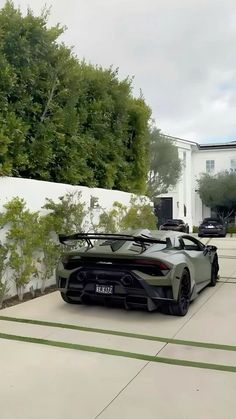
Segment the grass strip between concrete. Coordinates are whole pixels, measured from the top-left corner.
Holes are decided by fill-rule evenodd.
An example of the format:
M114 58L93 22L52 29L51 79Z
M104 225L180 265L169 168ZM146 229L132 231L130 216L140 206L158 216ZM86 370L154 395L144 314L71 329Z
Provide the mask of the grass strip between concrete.
M236 346L234 345L220 344L216 343L193 341L163 337L120 331L104 329L89 327L77 325L46 321L42 320L38 320L21 318L17 318L6 316L0 316L0 320L20 323L37 325L58 328L88 332L117 336L137 339L167 343L172 344L188 346L204 348L209 349L224 350L229 351L236 351Z
M113 349L77 344L38 338L0 333L0 339L31 343L45 345L53 347L63 348L75 350L109 355L114 356L124 357L134 359L167 364L181 366L191 367L203 369L213 370L236 373L236 367L232 366L200 362L169 358L149 355L136 353L117 350Z

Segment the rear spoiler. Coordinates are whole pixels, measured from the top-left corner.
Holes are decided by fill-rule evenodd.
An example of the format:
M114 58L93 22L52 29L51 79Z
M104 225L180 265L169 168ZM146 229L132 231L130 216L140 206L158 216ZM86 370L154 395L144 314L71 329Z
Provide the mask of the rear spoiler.
M91 240L104 240L123 241L127 241L134 242L140 245L144 251L147 244L152 244L159 243L168 245L168 240L161 240L145 236L144 235L136 236L125 234L119 234L113 233L115 234L105 233L74 233L76 234L68 235L60 234L58 235L60 243L64 244L66 245L68 241L81 240L85 240L89 248L95 247L94 246Z

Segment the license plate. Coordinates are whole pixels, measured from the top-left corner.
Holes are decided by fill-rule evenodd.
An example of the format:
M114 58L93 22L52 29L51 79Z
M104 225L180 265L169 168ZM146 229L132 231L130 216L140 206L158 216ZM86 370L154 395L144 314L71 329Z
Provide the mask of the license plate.
M96 288L95 289L96 293L101 294L107 294L105 295L113 294L113 285L100 285L96 284Z
M209 225L208 228L212 228L211 229L215 227L213 225Z

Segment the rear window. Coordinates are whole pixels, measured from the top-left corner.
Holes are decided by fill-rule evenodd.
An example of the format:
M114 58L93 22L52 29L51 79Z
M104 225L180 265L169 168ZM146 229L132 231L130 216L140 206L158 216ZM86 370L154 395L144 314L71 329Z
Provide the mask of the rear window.
M221 224L223 223L219 220L213 219L205 219L204 221L203 219L203 224L210 224L214 225Z
M185 223L181 220L175 219L171 220L166 220L168 221L164 224L172 225L176 225Z

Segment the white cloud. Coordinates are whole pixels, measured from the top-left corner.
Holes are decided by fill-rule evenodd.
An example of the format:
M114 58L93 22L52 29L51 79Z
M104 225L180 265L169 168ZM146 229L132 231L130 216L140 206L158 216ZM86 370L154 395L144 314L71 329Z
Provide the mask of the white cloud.
M151 108L158 125L165 133L198 141L223 140L236 138L235 106L236 102L236 55L235 51L236 37L236 4L234 0L96 0L52 0L47 4L52 6L50 23L60 22L68 27L64 40L67 44L72 45L80 58L106 67L112 64L120 69L120 77L134 76L134 92L138 94L140 87ZM46 0L18 0L14 2L25 9L28 4L38 14ZM0 7L5 3L0 0Z

